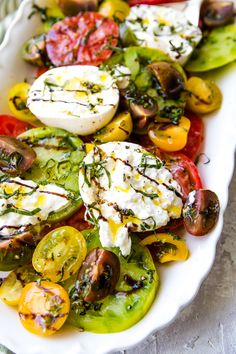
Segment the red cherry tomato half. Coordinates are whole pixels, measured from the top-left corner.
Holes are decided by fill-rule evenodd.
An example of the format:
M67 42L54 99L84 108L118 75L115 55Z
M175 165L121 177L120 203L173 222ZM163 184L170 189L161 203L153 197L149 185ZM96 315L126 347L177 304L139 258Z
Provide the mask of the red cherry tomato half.
M165 0L129 0L128 2L130 6L134 6L143 4L150 5L157 5L169 3L181 2L183 0L167 0L169 1Z
M0 135L3 135L15 137L29 129L30 129L30 126L24 122L22 121L20 121L13 117L9 115L0 115Z
M68 17L52 26L51 30L47 33L46 44L47 54L51 61L55 66L72 65L77 64L86 65L100 65L105 60L109 58L112 54L110 47L114 47L118 44L119 31L119 27L112 19L106 18L100 14L95 12L85 12L73 17Z
M188 157L192 160L195 161L200 152L200 151L204 137L204 127L202 119L191 112L186 112L186 117L188 117L189 118L191 122L191 126L188 135L186 146L181 150L178 152L182 153Z
M163 153L162 159L166 160L166 165L170 170L172 174L174 179L178 182L181 188L183 195L183 199L185 200L191 191L196 190L203 188L201 179L197 168L193 161L182 153L177 152L175 153Z

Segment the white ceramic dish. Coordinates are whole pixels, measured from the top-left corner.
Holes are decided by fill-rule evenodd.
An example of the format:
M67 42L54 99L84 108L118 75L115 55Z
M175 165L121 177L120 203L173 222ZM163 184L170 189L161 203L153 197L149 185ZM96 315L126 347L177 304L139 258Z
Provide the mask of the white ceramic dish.
M58 334L50 338L40 338L29 333L20 324L16 310L0 303L0 342L16 353L21 354L103 354L135 345L153 332L158 330L169 324L175 318L182 308L193 300L202 282L211 269L215 256L216 245L221 233L223 225L223 214L227 204L229 183L233 172L235 142L236 138L236 123L232 113L236 108L234 87L236 79L236 63L206 75L215 79L223 91L224 99L221 110L205 118L206 136L204 152L211 159L209 164L200 163L199 168L205 187L213 190L218 194L221 204L221 211L219 221L215 229L207 237L197 238L186 235L188 246L192 255L187 261L163 267L159 271L161 284L158 295L151 309L139 323L126 331L114 334L94 334L86 332L79 332L76 328L67 327ZM4 41L0 48L0 114L10 113L7 106L7 93L13 84L33 77L35 69L24 63L21 59L20 49L23 42L40 29L40 23L36 16L28 20L28 16L31 11L32 0L26 0L22 4L14 21L10 26ZM42 0L38 1L42 4Z

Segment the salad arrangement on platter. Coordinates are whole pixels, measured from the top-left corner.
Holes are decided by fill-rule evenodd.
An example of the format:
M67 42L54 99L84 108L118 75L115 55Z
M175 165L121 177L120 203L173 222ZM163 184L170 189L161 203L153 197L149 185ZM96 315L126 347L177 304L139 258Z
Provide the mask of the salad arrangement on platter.
M36 79L31 86L28 82L17 83L9 92L9 104L14 117L1 115L1 216L0 270L11 271L0 287L0 298L9 305L17 306L22 324L33 333L46 336L55 333L66 321L82 329L99 333L122 331L139 321L149 309L156 295L158 286L158 269L155 264L188 259L188 250L179 230L183 223L187 231L194 236L206 235L214 226L219 215L219 202L215 192L204 189L195 163L199 155L203 138L203 120L198 116L220 108L222 97L220 90L215 83L190 74L215 68L235 59L235 25L231 24L233 8L212 4L202 12L204 38L189 60L190 55L202 37L200 29L190 24L175 10L154 5L143 5L131 7L125 2L107 0L98 5L95 1L59 2L59 6L47 8L33 7L32 14L40 13L46 31L24 43L22 50L23 59L36 66ZM206 63L203 54L225 38L230 55L220 57L214 50Z

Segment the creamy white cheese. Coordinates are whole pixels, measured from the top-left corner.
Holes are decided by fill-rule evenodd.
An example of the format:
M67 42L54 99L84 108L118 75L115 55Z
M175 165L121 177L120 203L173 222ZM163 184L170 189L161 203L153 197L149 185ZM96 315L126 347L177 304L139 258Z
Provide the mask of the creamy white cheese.
M131 241L129 237L129 230L138 232L157 229L167 224L170 218L180 218L182 209L181 190L179 185L172 177L171 173L164 166L161 160L149 153L140 146L136 144L124 142L112 142L96 146L94 145L84 160L79 173L79 184L81 196L86 206L88 215L93 223L99 227L100 238L101 242L104 247L119 247L124 256L129 254L131 249Z
M132 7L129 15L125 21L127 28L131 30L135 36L138 45L145 47L157 48L169 55L171 59L182 64L186 63L194 48L198 44L202 37L200 29L189 22L182 11L181 12L169 7L141 5Z
M92 134L107 124L115 115L119 100L119 91L115 82L110 74L93 66L86 66L79 65L75 66L71 66L55 68L48 71L35 80L30 90L27 103L29 108L35 116L45 124L51 126L62 128L74 133L81 135L85 135Z
M34 225L38 224L42 221L46 220L51 212L58 211L67 205L69 201L68 200L69 193L61 187L59 187L53 184L40 185L30 180L24 180L18 177L12 178L0 183L0 231L1 235L11 235L18 231L24 231L24 229L30 225Z
M130 82L131 72L128 67L118 64L113 67L112 68L110 71L111 76L114 78L119 89L123 89L127 88Z

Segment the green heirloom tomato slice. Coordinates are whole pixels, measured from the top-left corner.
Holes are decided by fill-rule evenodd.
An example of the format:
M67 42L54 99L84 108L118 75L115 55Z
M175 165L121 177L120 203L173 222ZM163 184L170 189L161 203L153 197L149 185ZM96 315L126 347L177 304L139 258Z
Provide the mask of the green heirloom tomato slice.
M134 73L135 63L137 61L140 63L141 67L145 67L149 64L156 62L163 61L171 63L173 67L177 69L185 79L186 77L182 68L179 64L172 61L165 53L158 49L150 48L134 47L130 47L125 49L124 56L125 65L130 69L131 73L135 76L135 80L137 80L138 76L143 74L142 70L135 72ZM143 84L145 85L145 81Z
M231 24L226 26L218 28L212 30L207 38L196 48L186 66L185 65L185 69L190 72L203 72L217 68L227 64L235 60L236 58L236 28L235 24Z
M133 78L135 84L137 88L146 93L155 99L156 99L158 107L158 115L163 118L168 118L175 123L180 119L183 114L185 106L186 100L186 92L183 90L179 98L174 100L165 97L157 93L157 88L156 88L153 80L153 76L147 66L152 63L161 61L168 62L178 71L179 71L185 82L186 76L182 68L178 63L174 63L165 53L157 49L149 48L134 47L130 47L125 50L124 59L125 65L130 69L131 73L131 79ZM139 63L139 67L137 67L137 62Z
M127 47L128 46L134 46L138 45L138 41L133 31L128 27L127 26L125 22L124 22L120 24L120 36L123 46Z
M128 67L131 73L131 83L128 87L129 97L133 97L138 91L146 94L150 96L156 101L158 108L157 113L159 117L169 119L176 124L183 114L187 98L185 90L182 91L178 99L171 99L158 93L159 88L156 84L152 74L147 65L157 62L168 62L180 73L183 78L183 81L186 82L186 76L183 69L179 64L172 61L165 53L158 49L137 47L129 47L118 53L114 54L106 64L110 69L118 64L122 64Z
M149 309L156 295L158 283L158 276L151 256L148 249L139 245L135 235L132 239L132 253L126 258L121 255L117 248L108 249L113 252L119 257L120 263L120 278L117 284L115 294L109 295L101 301L91 302L85 302L78 298L76 287L76 277L68 279L63 285L69 292L71 300L71 310L69 316L68 322L75 326L91 332L100 333L110 333L122 331L130 327L139 321L146 313ZM83 231L83 235L86 237L88 251L101 246L99 239L99 235L97 229Z
M61 281L65 280L77 272L86 256L87 252L86 242L81 232L70 226L63 226L50 232L40 241L35 250L33 255L32 262L34 269L45 278L55 282Z
M34 163L24 176L24 178L29 179L42 184L52 183L64 188L67 191L69 191L71 196L69 205L57 212L49 214L48 222L57 222L67 218L73 213L83 204L80 196L78 182L78 177L79 165L84 156L83 143L79 137L61 129L46 127L28 130L17 138L26 143L34 149L37 155L37 157Z
M56 211L51 211L46 220L41 221L39 224L33 225L29 224L24 230L16 231L10 236L0 233L0 270L5 271L14 269L18 266L25 264L31 259L34 247L40 239L45 225L56 223L67 218L82 206L82 200L80 196L78 182L78 174L80 161L83 159L84 154L82 146L82 142L78 137L63 130L47 127L30 129L18 137L20 140L25 142L35 150L37 156L29 170L23 174L22 178L26 180L31 180L42 185L47 184L54 184L65 189L68 192L67 197L67 203L61 208Z

